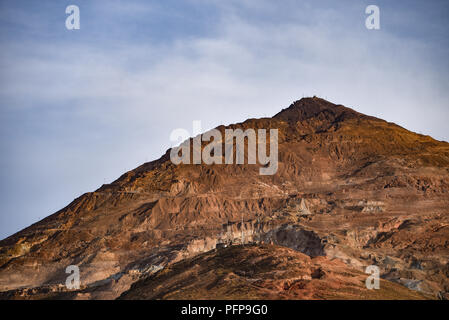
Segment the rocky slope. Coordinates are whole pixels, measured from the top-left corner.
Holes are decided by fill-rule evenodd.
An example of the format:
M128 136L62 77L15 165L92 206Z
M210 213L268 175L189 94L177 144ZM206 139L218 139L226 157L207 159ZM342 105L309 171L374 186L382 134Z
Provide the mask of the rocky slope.
M137 282L127 291L121 295L119 299L205 299L274 299L424 299L429 298L417 292L410 290L400 285L382 279L379 290L368 290L365 284L366 274L352 269L338 259L331 260L321 256L313 258L294 250L284 247L269 245L249 245L247 246L235 246L199 255L193 258L183 260L155 274Z
M375 264L381 268L382 277L436 298L449 297L449 144L411 132L394 124L358 113L351 109L315 97L301 99L271 118L251 119L228 128L279 129L279 168L274 176L259 175L259 165L174 165L169 158L169 151L159 159L127 172L114 182L103 186L94 192L86 193L58 212L0 242L0 290L4 298L66 295L72 298L115 298L130 288L131 284L179 261L213 249L220 243L239 243L243 237L245 242L267 242L291 248L312 257L326 256L328 260L338 259L352 269L364 270L364 266ZM73 264L80 266L82 289L78 292L64 293L65 267Z

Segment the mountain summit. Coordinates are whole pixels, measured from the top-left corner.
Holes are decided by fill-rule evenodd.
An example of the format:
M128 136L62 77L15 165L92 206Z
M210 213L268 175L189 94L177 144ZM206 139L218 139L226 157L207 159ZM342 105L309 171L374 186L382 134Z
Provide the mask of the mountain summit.
M358 287L363 292L363 283L355 281L369 264L379 266L383 279L395 282L386 286L393 289L373 298L406 297L408 289L415 290L409 297L448 298L449 284L449 144L412 132L392 123L359 113L349 108L315 97L298 100L271 118L253 119L218 129L279 129L279 168L274 176L259 175L260 164L227 165L185 164L176 165L170 162L169 151L159 159L142 165L95 191L84 194L56 213L0 242L0 298L39 298L43 297L96 298L138 297L140 286L154 280L163 286L161 272L170 272L172 266L176 265L176 275L182 265L195 274L194 257L215 250L209 259L221 259L227 255L220 250L235 252L237 261L249 253L274 254L268 244L289 248L282 252L282 256L300 252L294 259L306 261L311 275L313 267L326 270L326 276L302 280L315 282L307 286L309 294L297 293L296 297L351 297L343 293L336 295L311 292L326 278L326 283L346 274L344 282ZM66 269L71 264L80 268L81 289L73 291L65 289ZM242 241L251 248L233 251L226 247L240 245ZM282 298L282 294L275 290L269 298ZM160 296L169 297L171 293L165 292ZM230 263L226 267L233 269L236 265ZM212 285L211 296L217 296ZM287 265L280 272L289 272Z
M295 102L287 108L277 114L272 118L287 121L303 121L309 119L327 115L327 119L330 121L341 121L353 118L373 118L357 112L354 110L341 105L337 105L323 99L316 97L311 98L303 98Z

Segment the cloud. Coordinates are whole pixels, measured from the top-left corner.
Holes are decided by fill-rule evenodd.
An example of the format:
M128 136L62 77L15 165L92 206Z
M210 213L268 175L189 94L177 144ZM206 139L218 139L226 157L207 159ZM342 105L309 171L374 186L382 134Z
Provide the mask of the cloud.
M1 237L21 228L61 207L83 192L92 190L147 160L156 159L170 146L169 135L172 129L182 127L191 131L192 120L202 120L203 130L256 117L270 116L303 96L319 95L331 101L353 107L359 111L395 122L409 129L447 140L448 99L447 62L443 61L447 47L423 37L408 36L390 28L388 21L383 21L381 31L367 31L364 26L364 3L349 7L328 2L318 6L313 1L298 5L297 1L287 1L282 7L270 1L218 1L205 3L195 0L182 7L170 3L165 7L144 2L97 2L91 7L86 4L81 9L81 33L77 34L64 30L30 37L24 31L33 26L34 17L20 27L7 26L21 29L17 41L6 35L0 38L2 49L0 56L0 103L1 147L5 155L1 160ZM411 9L397 11L397 24L405 19ZM448 29L446 25L432 26L431 31ZM42 30L62 27L53 23ZM21 8L23 19L28 19L25 9ZM24 198L36 201L23 203ZM184 11L192 14L188 20ZM85 20L95 16L95 21Z

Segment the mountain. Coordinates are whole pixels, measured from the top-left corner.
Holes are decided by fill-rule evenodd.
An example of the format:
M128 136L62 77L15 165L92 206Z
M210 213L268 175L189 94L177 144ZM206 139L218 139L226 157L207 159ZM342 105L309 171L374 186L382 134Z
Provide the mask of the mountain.
M192 268L189 259L214 249L227 250L222 244L252 243L254 251L265 250L264 243L290 248L312 259L319 258L319 267L328 268L337 260L353 271L345 273L349 279L369 265L378 266L384 279L433 298L448 298L449 292L449 144L407 130L395 124L359 113L349 108L315 97L298 100L271 118L249 119L242 123L216 128L224 135L226 129L278 129L279 166L275 175L259 175L260 164L172 164L169 150L159 159L142 165L124 174L111 184L104 185L94 192L84 194L56 213L0 242L0 298L64 297L78 299L110 299L122 296L145 298L127 291L151 278L164 279L158 274L185 260L186 271ZM64 271L68 265L79 265L81 276L81 290L68 292L64 285L67 275ZM323 291L315 297L331 297ZM244 258L246 250L246 245L239 252ZM215 259L222 259L223 255L218 251Z

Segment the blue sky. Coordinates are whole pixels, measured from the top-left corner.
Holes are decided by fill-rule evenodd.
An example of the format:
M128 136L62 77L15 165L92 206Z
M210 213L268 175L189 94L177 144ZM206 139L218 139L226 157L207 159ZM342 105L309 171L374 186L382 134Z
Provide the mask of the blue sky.
M317 95L398 124L441 140L448 140L449 62L449 1L294 1L236 0L138 1L98 0L46 1L0 0L0 240L60 209L82 193L92 191L144 162L156 159L171 145L169 134L175 128L191 129L193 120L201 120L204 130L223 124L239 122L251 117L271 116L301 97ZM69 31L65 27L65 7L72 4L80 7L81 29ZM365 7L370 4L379 5L381 30L365 29Z

